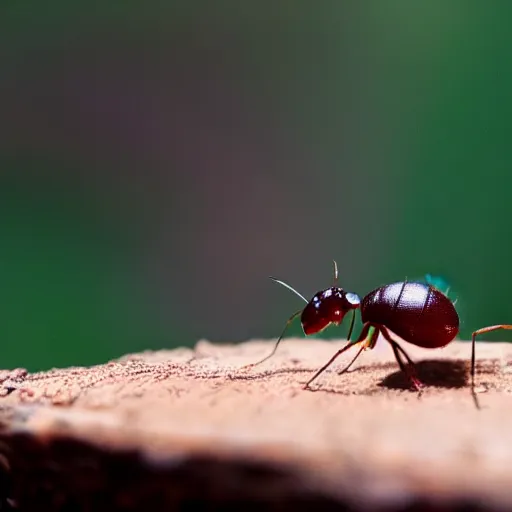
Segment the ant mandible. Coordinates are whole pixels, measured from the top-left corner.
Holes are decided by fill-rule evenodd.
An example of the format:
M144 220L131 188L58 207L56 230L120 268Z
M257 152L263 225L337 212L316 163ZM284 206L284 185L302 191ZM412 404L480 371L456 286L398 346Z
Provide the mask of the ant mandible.
M381 286L370 292L361 300L357 294L347 292L338 285L338 269L334 260L334 281L332 286L315 294L310 301L288 284L275 278L269 278L289 289L306 302L306 307L295 312L288 320L271 353L260 361L245 366L251 367L261 364L274 355L286 331L294 319L300 315L302 328L306 336L321 332L331 324L340 325L347 313L352 311L352 317L347 338L347 344L335 353L327 363L319 369L305 385L304 390L343 353L356 345L360 347L354 358L338 374L346 373L364 349L374 349L380 333L389 342L400 369L406 374L414 388L420 392L424 384L418 379L414 363L405 351L390 334L391 331L405 341L423 348L441 348L452 342L459 332L459 317L453 302L442 292L434 286L420 282L403 281ZM471 389L475 405L479 408L475 390L475 343L478 335L502 329L512 330L512 325L501 324L481 328L472 333L471 374ZM360 309L363 326L358 339L350 340L354 324L356 309Z

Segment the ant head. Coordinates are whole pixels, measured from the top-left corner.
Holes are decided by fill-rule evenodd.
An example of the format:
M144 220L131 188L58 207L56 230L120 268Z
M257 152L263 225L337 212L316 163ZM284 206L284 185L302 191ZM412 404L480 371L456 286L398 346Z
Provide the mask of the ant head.
M356 309L360 306L360 297L353 293L349 293L337 286L338 278L338 270L336 261L333 260L334 268L334 275L333 286L317 293L314 296L304 309L301 316L301 322L305 334L308 335L320 332L332 323L339 325L348 311Z
M339 325L342 321L344 317L349 311L359 308L360 304L360 300L359 296L353 293L348 293L340 287L331 287L317 293L306 306L302 312L301 317L302 326L305 334L308 335L320 332L332 323Z
M307 303L301 314L301 322L305 335L315 334L326 328L330 323L340 324L347 312L359 308L361 300L357 294L349 293L337 286L338 276L337 264L334 260L334 281L333 286L319 292L309 301L296 290L286 283L275 278L271 277L271 279L292 291L303 300Z

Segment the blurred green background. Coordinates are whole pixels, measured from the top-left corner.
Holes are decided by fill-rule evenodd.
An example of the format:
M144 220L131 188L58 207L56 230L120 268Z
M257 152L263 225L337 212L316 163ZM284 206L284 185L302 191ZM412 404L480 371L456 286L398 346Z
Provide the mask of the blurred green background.
M57 366L94 364L133 351L191 345L201 338L222 342L277 336L289 315L301 306L300 299L266 279L270 275L286 280L307 297L332 283L332 258L338 261L342 286L361 295L384 283L432 274L443 276L449 282L461 316L461 339L480 326L512 321L510 254L512 243L509 205L512 157L511 4L471 2L302 2L30 2L3 1L0 13L0 366L38 370ZM344 336L345 328L328 330L323 337ZM507 339L504 332L487 335L486 339ZM301 333L298 323L289 335Z

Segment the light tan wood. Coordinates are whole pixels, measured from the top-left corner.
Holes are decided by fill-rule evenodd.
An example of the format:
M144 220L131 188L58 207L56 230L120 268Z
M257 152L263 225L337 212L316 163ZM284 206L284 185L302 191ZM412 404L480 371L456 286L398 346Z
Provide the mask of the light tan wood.
M352 358L350 351L312 385L316 392L302 390L303 384L344 342L286 338L273 358L259 366L241 371L240 367L258 360L272 349L272 341L253 341L236 345L215 345L203 340L194 348L132 354L106 364L88 368L67 368L32 374L19 370L0 372L0 464L11 481L8 497L28 511L34 498L29 491L43 484L35 476L45 467L49 476L48 495L85 502L103 491L116 503L148 504L148 496L162 496L150 510L167 510L191 493L206 501L232 498L255 499L268 506L282 499L296 510L296 500L309 496L318 511L326 504L350 504L360 509L374 505L402 506L415 498L429 504L440 502L483 502L489 510L502 504L512 508L512 372L512 344L478 342L477 351L478 368L477 381L482 410L475 409L468 386L470 343L456 341L444 349L430 350L403 344L418 365L419 376L429 385L421 397L409 390L387 344L381 340L373 351L365 351L349 373L338 377L335 370ZM197 472L203 472L201 484L193 484Z

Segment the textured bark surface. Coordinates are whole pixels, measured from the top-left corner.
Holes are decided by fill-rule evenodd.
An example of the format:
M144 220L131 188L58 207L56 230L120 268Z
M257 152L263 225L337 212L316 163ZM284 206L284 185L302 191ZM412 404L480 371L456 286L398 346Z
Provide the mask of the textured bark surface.
M503 343L478 343L478 387L482 410L476 410L468 386L470 344L459 341L435 352L404 345L417 364L420 377L429 386L420 397L410 389L385 342L362 354L352 371L340 377L335 371L351 358L350 352L315 382L316 392L302 390L303 383L341 346L341 342L287 338L274 357L262 365L243 370L241 366L258 360L272 349L272 342L259 341L221 346L202 341L195 348L133 354L97 367L58 369L33 375L21 370L0 372L0 488L4 510L171 510L186 509L193 504L202 509L256 509L303 510L376 509L411 510L421 506L426 509L461 510L468 505L484 510L512 509L512 345Z

